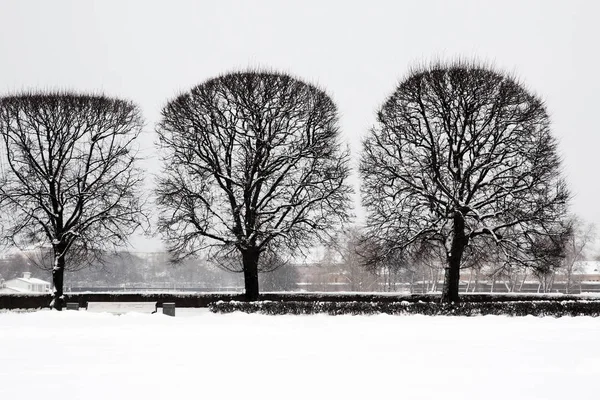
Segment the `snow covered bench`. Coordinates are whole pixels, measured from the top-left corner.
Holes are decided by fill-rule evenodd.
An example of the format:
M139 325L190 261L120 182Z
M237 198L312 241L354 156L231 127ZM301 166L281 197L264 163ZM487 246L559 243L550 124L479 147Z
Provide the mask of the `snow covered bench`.
M106 312L116 314L122 314L130 312L147 313L156 313L157 309L157 302L87 302L87 311L94 312Z

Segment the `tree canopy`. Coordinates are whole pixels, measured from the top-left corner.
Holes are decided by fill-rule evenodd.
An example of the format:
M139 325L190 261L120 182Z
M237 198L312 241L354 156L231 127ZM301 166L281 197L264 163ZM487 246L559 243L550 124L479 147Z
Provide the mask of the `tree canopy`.
M128 236L146 222L142 193L143 173L136 165L135 141L142 129L143 119L137 106L132 102L100 96L60 92L35 92L8 96L0 98L0 134L4 164L0 184L0 207L3 211L3 237L11 245L52 249L54 261L52 267L55 290L55 308L61 308L64 269L78 268L101 255L104 250L126 243Z
M363 202L368 214L368 235L379 240L383 255L418 248L427 241L445 249L447 261L443 299L457 302L460 267L471 256L481 259L483 254L490 262L513 263L533 267L548 265L561 256L563 242L569 230L563 222L566 215L569 193L562 175L556 140L551 133L549 116L542 100L528 91L512 77L477 63L453 62L414 69L398 86L377 113L377 122L364 142L360 171L363 181Z
M271 261L316 243L329 228L346 220L351 188L345 183L349 173L349 154L340 144L337 109L330 97L322 90L285 74L259 71L249 71L228 74L211 79L170 101L164 108L158 129L160 150L163 157L163 173L158 182L158 203L162 210L159 227L174 258L178 259L204 250L227 263L222 265L244 272L248 299L255 299L258 295L258 268L269 268Z

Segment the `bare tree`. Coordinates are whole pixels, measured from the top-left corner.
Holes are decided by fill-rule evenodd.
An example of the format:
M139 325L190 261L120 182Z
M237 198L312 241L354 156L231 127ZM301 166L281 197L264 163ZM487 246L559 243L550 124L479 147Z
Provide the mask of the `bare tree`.
M443 248L446 255L445 281L442 296L443 301L458 301L460 269L472 254L479 257L489 251L493 253L493 261L517 264L542 269L554 264L561 255L568 229L562 222L565 216L569 194L562 176L556 141L551 134L549 117L541 100L527 91L511 77L475 63L456 62L414 69L378 111L376 125L365 140L360 169L363 180L363 203L368 211L368 233L379 239L387 249L406 248L427 241Z
M422 249L413 249L412 253L406 249L400 248L390 248L385 246L386 244L365 230L361 230L359 234L355 238L355 243L353 243L352 250L355 253L362 268L369 273L382 278L383 291L395 291L398 280L403 280L404 283L408 282L410 291L412 292L414 283L419 274L420 265L417 265L417 254Z
M261 290L270 291L293 291L298 288L298 283L301 278L298 272L297 266L294 263L274 260L273 264L278 266L269 273L260 275L259 282Z
M577 263L585 260L588 254L590 244L593 244L596 238L596 230L595 225L590 223L586 224L582 219L576 216L571 216L570 220L572 227L572 233L568 239L565 251L566 255L561 269L563 270L565 281L565 293L569 294L571 291L573 283L573 273L580 272L577 268Z
M339 229L325 247L325 254L320 263L331 271L337 272L337 275L343 278L343 283L352 291L375 291L379 290L379 281L378 276L382 269L389 266L387 264L378 270L365 268L365 261L363 258L364 243L364 239L360 230L357 226L349 226L344 229ZM389 272L391 268L385 270Z
M104 250L126 243L127 237L146 221L140 191L143 180L142 172L135 166L136 158L134 142L141 130L143 123L138 107L130 102L98 96L48 92L50 93L28 93L0 98L0 133L7 166L3 172L0 184L0 206L5 214L3 235L9 244L22 248L26 246L51 249L53 256L52 274L55 290L52 306L59 310L63 305L63 285L65 268L76 269L98 258Z
M280 259L283 253L291 254L323 237L327 229L346 220L351 189L345 182L349 173L348 152L340 148L336 105L322 90L284 74L252 71L224 75L211 79L169 102L162 111L162 120L158 127L160 151L163 155L164 171L158 182L158 203L163 212L158 225L175 260L206 249L212 258L224 260L223 267L244 272L246 297L250 300L258 299L258 270L273 268L270 260Z

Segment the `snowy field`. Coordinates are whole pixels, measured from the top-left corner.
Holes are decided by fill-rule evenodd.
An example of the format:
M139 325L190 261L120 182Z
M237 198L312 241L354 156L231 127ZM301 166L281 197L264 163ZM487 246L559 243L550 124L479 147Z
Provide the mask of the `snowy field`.
M0 313L0 399L273 399L503 399L595 399L600 397L600 318L471 317L377 316L268 316L240 314L214 315L209 313L178 310L179 317L133 314L118 316L80 312Z

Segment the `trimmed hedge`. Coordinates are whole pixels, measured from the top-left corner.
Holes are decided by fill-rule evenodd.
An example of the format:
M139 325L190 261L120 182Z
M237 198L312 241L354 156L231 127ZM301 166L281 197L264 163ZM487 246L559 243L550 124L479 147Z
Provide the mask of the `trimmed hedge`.
M157 302L160 307L163 302L174 302L178 308L204 308L217 301L244 301L244 294L234 293L161 293L82 292L65 294L66 302L78 302L81 307L86 307L87 302ZM440 299L440 294L418 294L374 293L304 293L291 292L287 293L264 293L259 296L261 301L288 302L306 302L310 303L321 302L348 303L352 302L373 303L399 303L403 302L416 303L422 302L429 303L438 303ZM581 295L542 294L517 294L513 293L491 294L470 294L460 294L461 301L465 303L537 302L541 300L556 302L567 301L600 300L600 298ZM0 294L0 309L34 309L47 308L51 300L51 294Z
M162 307L162 302L175 303L176 307L185 308L199 308L208 307L209 304L218 301L243 300L243 295L239 294L232 294L212 293L208 294L188 293L177 294L171 293L71 293L65 295L65 301L69 303L78 303L80 307L86 307L88 302L157 302L159 307ZM53 296L49 294L0 294L0 309L37 309L48 308Z
M53 296L49 294L0 294L0 309L7 309L11 310L18 309L35 309L48 308Z
M350 302L354 301L369 302L380 302L384 303L408 301L409 302L439 302L441 298L441 294L402 294L385 292L379 293L337 293L333 292L329 293L319 292L290 292L286 293L263 293L258 297L262 301L295 301ZM591 300L595 299L600 300L600 297L595 297L592 295L567 295L558 293L461 293L459 295L461 302L486 302L528 301L551 300L561 301L570 300Z
M524 301L514 302L510 301L500 302L466 302L454 304L445 304L430 302L340 302L274 301L244 302L232 301L219 301L209 305L210 311L216 313L229 313L239 311L247 313L258 313L270 315L279 315L290 314L294 315L323 313L331 315L365 315L378 314L407 315L416 314L434 316L471 316L494 315L517 316L551 316L555 317L570 316L600 316L600 301L568 301Z

